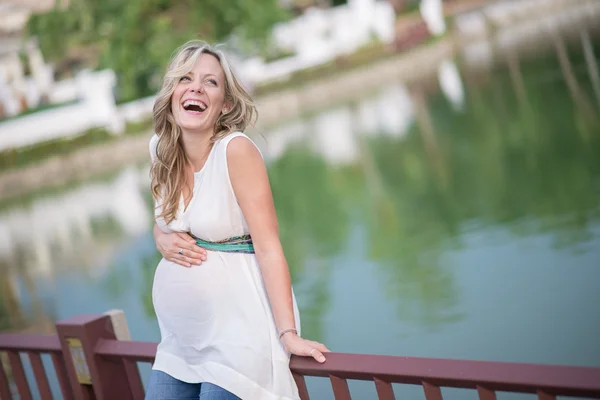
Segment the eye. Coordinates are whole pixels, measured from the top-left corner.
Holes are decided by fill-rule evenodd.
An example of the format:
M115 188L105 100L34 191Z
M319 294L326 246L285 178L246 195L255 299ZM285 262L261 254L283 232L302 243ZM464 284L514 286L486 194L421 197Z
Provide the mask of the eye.
M217 81L214 79L209 79L208 82L213 85L215 86L217 85Z
M185 80L190 81L191 81L191 78L188 76L184 76L180 78L180 82Z

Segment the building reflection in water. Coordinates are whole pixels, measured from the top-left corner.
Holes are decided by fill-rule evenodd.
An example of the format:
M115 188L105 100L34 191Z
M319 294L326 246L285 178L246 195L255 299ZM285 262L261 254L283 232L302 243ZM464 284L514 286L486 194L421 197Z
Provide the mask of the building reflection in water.
M23 321L22 311L14 309L15 305L31 303L34 314L41 314L41 292L52 290L55 276L67 270L71 273L81 273L97 276L103 273L115 249L124 238L132 238L145 234L150 228L150 211L143 197L147 184L146 171L141 172L133 167L127 167L107 181L87 183L54 195L46 195L32 200L25 205L15 206L0 213L0 264L3 285L1 299L6 313L7 325L18 326L17 321Z

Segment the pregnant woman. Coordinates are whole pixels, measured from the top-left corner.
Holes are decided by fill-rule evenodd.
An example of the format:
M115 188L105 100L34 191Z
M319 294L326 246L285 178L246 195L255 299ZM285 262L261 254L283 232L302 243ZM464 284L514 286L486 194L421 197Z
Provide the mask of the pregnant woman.
M190 42L181 47L170 63L154 105L155 134L150 141L151 167L151 188L156 206L155 238L163 257L155 272L152 296L161 336L146 395L147 400L170 399L222 399L277 400L299 399L298 391L289 368L289 355L311 356L319 362L324 362L325 345L300 337L298 312L292 289L288 267L279 238L277 221L265 163L257 147L242 131L256 117L256 109L250 96L240 84L222 51L200 42Z

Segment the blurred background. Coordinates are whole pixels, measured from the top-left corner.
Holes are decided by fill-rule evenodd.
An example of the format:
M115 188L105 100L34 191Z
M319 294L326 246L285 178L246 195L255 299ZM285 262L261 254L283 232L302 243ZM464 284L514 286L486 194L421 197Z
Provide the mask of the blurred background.
M160 259L152 238L152 201L149 189L148 141L152 134L151 110L165 66L175 48L191 38L222 44L259 105L259 124L247 132L263 150L269 170L285 249L301 313L303 335L325 343L336 352L600 366L600 6L599 0L73 0L4 0L0 2L0 332L54 333L54 322L81 313L99 313L115 308L125 310L133 340L159 341L159 333L151 300L152 273ZM328 381L308 380L310 393L317 399L333 398ZM359 399L375 398L374 386L352 382L350 387ZM398 386L398 397L421 399L420 391ZM444 390L448 398L476 398L476 393Z

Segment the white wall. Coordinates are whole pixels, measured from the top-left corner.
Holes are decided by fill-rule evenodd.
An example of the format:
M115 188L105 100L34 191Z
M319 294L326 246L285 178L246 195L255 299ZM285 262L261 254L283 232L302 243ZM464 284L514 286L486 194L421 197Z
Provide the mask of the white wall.
M0 105L3 110L2 116L14 116L31 109L37 108L43 99L47 97L53 82L53 72L52 67L44 62L43 57L35 40L29 40L23 44L21 39L14 37L2 38L2 21L0 21ZM25 76L24 66L19 54L24 50L26 54L31 75Z
M153 107L155 99L155 96L151 96L122 104L118 106L118 112L122 120L133 123L142 122L151 118L152 114Z
M245 81L251 86L270 81L284 79L288 77L294 72L331 61L340 55L349 54L370 43L373 39L385 43L391 43L395 37L395 13L390 3L386 1L368 0L348 0L348 4L325 9L317 8L310 8L302 15L288 22L278 24L274 27L272 36L276 47L284 52L292 52L293 56L267 63L259 57L242 61L239 70Z
M72 137L83 133L91 128L102 127L113 133L121 133L124 128L124 122L115 104L112 90L116 82L114 71L106 70L97 72L84 71L77 76L75 83L79 100L76 104L68 105L53 109L37 112L0 123L0 151L11 148L17 148L62 137Z

